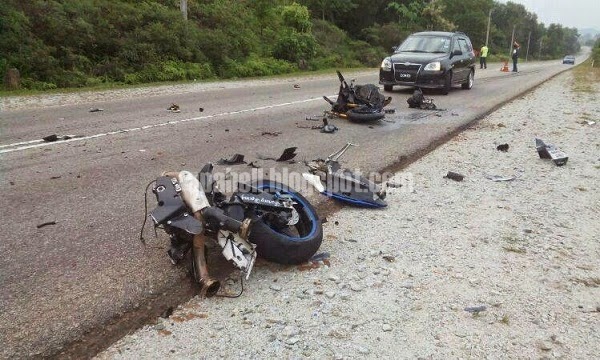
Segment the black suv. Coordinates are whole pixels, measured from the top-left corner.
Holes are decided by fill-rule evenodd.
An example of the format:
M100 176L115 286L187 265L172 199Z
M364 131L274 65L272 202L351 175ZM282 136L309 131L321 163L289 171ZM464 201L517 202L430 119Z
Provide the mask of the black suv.
M386 57L382 62L380 70L379 83L384 85L384 90L391 91L394 85L398 85L425 88L440 88L444 94L448 94L452 86L460 84L463 89L471 89L473 85L476 59L471 42L468 36L461 32L442 32L432 31L415 33L411 35L399 46L394 48L394 52L390 57Z

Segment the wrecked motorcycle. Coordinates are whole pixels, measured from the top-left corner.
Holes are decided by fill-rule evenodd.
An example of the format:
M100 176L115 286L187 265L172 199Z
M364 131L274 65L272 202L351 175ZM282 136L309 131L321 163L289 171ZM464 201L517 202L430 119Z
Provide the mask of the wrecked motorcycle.
M336 116L356 122L364 122L373 121L381 119L385 116L385 111L383 108L391 102L391 97L385 98L385 96L379 92L379 87L373 84L359 85L354 84L354 79L348 84L341 73L337 70L337 74L340 81L340 85L337 100L334 102L324 95L323 98L332 106L331 113Z
M307 261L319 249L323 235L322 223L315 210L305 197L282 183L262 179L249 184L238 183L237 190L229 198L219 190L212 173L213 165L208 163L196 177L188 171L174 172L165 172L154 181L153 191L157 200L157 207L149 213L156 228L162 228L170 237L170 247L167 252L173 264L181 263L191 251L192 270L195 280L201 285L203 294L208 297L215 295L220 287L220 282L209 275L205 253L205 240L213 240L221 247L224 258L232 262L247 279L251 272L257 256L273 262L284 264L297 264Z
M304 179L321 193L329 197L358 206L378 208L388 206L384 200L386 196L386 190L385 185L380 185L348 169L342 168L339 162L339 158L351 147L356 145L348 142L342 149L333 153L324 160L319 159L306 163L309 168L309 173L303 174Z

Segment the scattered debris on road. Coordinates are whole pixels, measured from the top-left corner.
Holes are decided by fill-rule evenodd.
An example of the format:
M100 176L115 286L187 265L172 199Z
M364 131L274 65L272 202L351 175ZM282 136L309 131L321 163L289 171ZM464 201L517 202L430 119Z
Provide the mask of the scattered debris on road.
M100 112L105 110L101 108L100 108L91 108L90 107L89 112Z
M56 225L58 223L55 221L48 221L50 222L46 222L39 224L36 226L38 229L46 226L52 225Z
M317 115L309 116L305 117L305 120L310 121L321 121L323 117L329 116L328 112L326 110L323 115Z
M262 168L263 166L262 162L260 160L256 160L249 163L248 164L249 167L256 168Z
M327 118L323 118L323 124L320 130L321 130L322 133L333 133L339 130L340 129L336 126L332 124L329 124Z
M322 261L330 258L330 253L328 252L322 252L314 255L308 260L311 261Z
M552 159L557 166L561 166L567 163L568 157L564 152L559 149L554 145L545 143L540 139L536 137L536 148L540 158L545 159Z
M447 175L443 176L446 178L456 181L463 181L464 177L464 175L452 171L448 171Z
M500 182L511 181L516 179L516 176L509 176L491 175L485 175L486 178L495 182Z
M475 314L477 314L479 313L487 310L487 307L484 305L478 305L480 306L465 307L464 310L465 311Z
M290 147L285 149L284 150L282 154L281 154L279 158L270 157L262 155L257 155L259 159L264 160L274 160L279 162L292 160L297 154L295 151L296 151L297 147Z
M397 183L389 181L386 184L387 187L392 188L399 188L403 186L402 184Z
M62 141L71 139L79 137L82 137L82 135L61 135L53 134L42 138L45 142L49 142Z
M174 103L173 103L166 109L172 112L180 112L180 108L178 104Z
M504 143L506 144L501 144L497 146L497 149L498 151L507 152L509 148L509 144Z
M382 258L387 261L390 262L394 262L396 258L394 257L396 256L390 255L383 255Z
M244 155L240 154L233 154L229 159L225 159L223 158L215 162L219 165L234 165L243 164L247 163L244 160Z
M277 136L283 133L281 132L275 132L267 131L263 131L261 134L261 136Z
M199 110L199 112L203 112L204 110L204 108L200 107Z
M416 88L414 91L412 96L407 99L407 102L410 108L418 108L424 110L436 110L437 108L432 99L424 96L422 91L420 88Z

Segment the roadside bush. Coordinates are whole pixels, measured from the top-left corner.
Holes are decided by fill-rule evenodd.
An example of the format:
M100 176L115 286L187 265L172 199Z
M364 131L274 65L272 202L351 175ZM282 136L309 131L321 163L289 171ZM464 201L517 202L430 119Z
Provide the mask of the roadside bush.
M241 62L229 59L225 61L225 65L221 70L221 74L223 77L236 78L247 77L268 76L289 73L296 70L295 66L287 61L270 58L265 58L254 55L246 59L245 61Z
M190 80L211 79L217 77L210 63L186 63L182 65L185 67L186 74L186 78Z
M296 62L301 59L307 60L312 58L315 54L317 45L316 41L312 34L304 33L300 33L294 30L284 32L280 37L274 47L273 54L276 59L285 60L291 62Z
M356 59L361 64L366 66L373 67L378 66L382 60L388 54L380 47L375 47L370 45L364 41L357 40L355 41L350 41L349 44L350 49L352 49L354 54L352 57Z
M33 80L33 79L26 78L21 80L21 87L25 89L44 91L49 90L57 89L57 85L53 83Z
M594 63L594 67L600 67L600 39L598 39L595 44L595 46L592 51L592 56Z
M88 77L85 73L77 70L71 71L60 70L51 75L49 80L57 86L61 88L69 88L85 87L87 83Z

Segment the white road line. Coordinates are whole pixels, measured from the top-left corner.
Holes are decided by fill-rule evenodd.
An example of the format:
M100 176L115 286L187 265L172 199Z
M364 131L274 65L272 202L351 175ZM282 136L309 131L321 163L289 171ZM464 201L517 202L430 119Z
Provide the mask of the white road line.
M323 99L321 96L317 98L311 98L304 100L264 106L254 108L220 113L216 114L178 120L174 120L161 123L126 129L119 130L87 136L83 136L54 142L45 142L41 139L34 140L2 145L0 145L0 154L26 150L30 149L62 144L67 143L92 139L119 134L150 129L163 126L202 120L226 116L236 115L251 112L271 109L281 107L310 102Z

